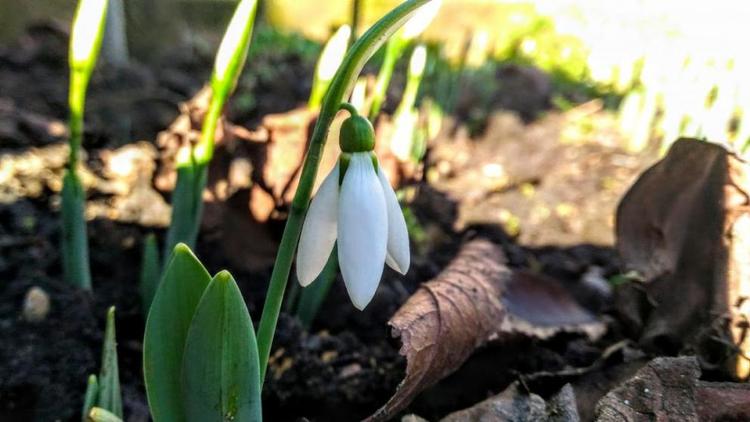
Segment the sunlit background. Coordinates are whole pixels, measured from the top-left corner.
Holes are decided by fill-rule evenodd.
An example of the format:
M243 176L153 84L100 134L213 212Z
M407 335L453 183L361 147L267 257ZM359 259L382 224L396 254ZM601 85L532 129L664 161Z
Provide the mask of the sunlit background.
M558 86L569 87L553 99L554 105L563 109L593 98L603 98L605 107L615 113L617 124L630 151L639 151L657 142L661 150L679 136L697 137L743 149L750 134L750 81L742 76L750 74L747 41L750 37L750 3L732 0L702 1L659 0L548 0L526 1L474 0L445 0L440 13L423 36L431 45L432 60L441 59L455 71L468 73L473 69L490 76L492 67L512 62L532 64L550 73ZM218 41L223 25L235 2L227 0L127 0L126 13L130 53L143 60L186 43L202 43L206 39ZM324 42L337 27L352 20L353 1L269 0L263 5L264 17L275 32L299 34L317 42ZM0 18L0 37L7 40L17 36L31 22L56 17L61 24L70 19L74 2L68 0L20 1L3 0L4 13ZM359 31L398 2L389 0L360 0ZM208 52L212 46L202 46Z

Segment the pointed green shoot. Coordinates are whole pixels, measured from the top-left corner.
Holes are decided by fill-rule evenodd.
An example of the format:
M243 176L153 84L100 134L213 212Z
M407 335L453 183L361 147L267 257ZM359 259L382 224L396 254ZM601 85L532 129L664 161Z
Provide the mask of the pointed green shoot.
M149 233L145 239L143 249L141 264L141 268L139 288L142 309L144 316L148 316L148 311L152 302L158 286L161 268L159 262L159 256L156 238L153 233Z
M419 45L414 50L411 57L409 66L406 86L400 103L396 110L393 118L394 126L394 131L390 143L391 150L398 159L402 161L407 161L412 158L415 147L415 138L419 114L414 108L417 96L422 79L426 62L426 50L424 45Z
M115 414L105 409L98 407L93 407L88 414L88 419L85 421L92 422L122 422L123 419Z
M318 109L328 87L343 59L346 53L351 34L351 28L347 25L342 25L327 42L321 53L316 66L315 73L310 96L308 103L308 108L313 109Z
M70 79L69 95L70 127L70 159L69 168L75 169L76 167L83 129L83 116L85 105L85 97L88 84L99 53L104 30L108 0L79 0L71 31L69 53Z
M189 327L201 297L211 279L207 271L185 244L178 244L175 248L155 295L149 313L145 329L143 361L145 385L149 404L153 419L157 422L181 422L186 420L182 403L182 396L180 384L183 356Z
M65 280L71 284L87 290L91 290L91 281L86 223L85 218L85 193L79 179L72 169L66 169L64 173L61 200L62 263Z
M308 151L302 169L299 183L281 241L271 278L257 334L261 373L261 382L264 378L278 318L298 241L316 177L322 152L329 130L342 102L349 96L362 68L376 50L418 10L432 0L408 0L403 2L377 22L353 44L335 75L324 97L319 115L311 137Z
M98 383L96 375L92 374L88 377L87 386L84 397L84 402L82 410L82 422L89 422L89 414L92 408L96 405L98 394Z
M215 276L206 289L198 305L188 333L182 365L183 401L188 422L262 421L260 373L256 341L252 323L242 295L232 276L225 270Z
M185 243L190 246L194 246L198 234L202 211L202 194L207 180L207 167L213 156L216 128L227 98L233 90L245 63L250 42L257 5L257 0L241 0L237 7L225 33L216 56L215 64L211 79L212 97L203 123L200 140L194 149L186 149L178 154L176 162L177 170L177 183L172 199L172 217L166 240L164 261L178 243Z
M217 123L222 111L226 100L235 87L240 74L244 66L249 48L257 6L257 0L241 0L237 6L233 16L226 30L216 56L214 68L211 79L212 97L207 115L204 120L200 141L195 150L195 160L200 164L207 164L213 156L214 140Z
M84 214L85 193L76 172L82 139L86 90L98 55L103 33L107 6L107 0L80 0L77 7L71 31L69 53L70 80L69 85L69 158L68 167L63 181L62 198L62 243L63 265L65 278L68 282L85 289L91 289L91 280Z
M123 417L122 399L121 392L119 375L115 328L115 307L110 307L107 314L105 334L101 368L98 380L97 406L112 413L120 418Z

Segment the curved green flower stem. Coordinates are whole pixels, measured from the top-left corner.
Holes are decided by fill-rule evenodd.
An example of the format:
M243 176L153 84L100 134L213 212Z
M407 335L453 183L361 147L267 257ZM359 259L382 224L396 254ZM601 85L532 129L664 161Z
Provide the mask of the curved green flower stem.
M382 44L389 37L420 7L433 0L408 0L399 5L376 23L353 45L335 75L324 98L319 116L312 134L308 151L302 170L299 184L291 206L272 274L257 334L261 374L261 381L264 380L272 343L281 307L295 252L309 203L324 145L331 125L342 101L349 95L358 75L365 63Z

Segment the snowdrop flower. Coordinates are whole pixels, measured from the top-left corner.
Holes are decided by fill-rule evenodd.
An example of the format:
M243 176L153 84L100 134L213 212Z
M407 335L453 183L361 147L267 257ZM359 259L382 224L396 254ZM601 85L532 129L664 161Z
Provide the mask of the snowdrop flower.
M379 168L377 159L373 152L374 144L374 131L368 119L356 114L356 109L344 106L353 114L343 122L340 133L340 144L342 153L337 164L324 180L311 202L303 227L297 254L297 275L301 286L307 286L320 274L334 246L338 241L338 260L347 291L355 307L360 310L364 309L374 296L382 275L384 263L403 275L407 272L410 264L409 239L405 221L395 194L384 172Z

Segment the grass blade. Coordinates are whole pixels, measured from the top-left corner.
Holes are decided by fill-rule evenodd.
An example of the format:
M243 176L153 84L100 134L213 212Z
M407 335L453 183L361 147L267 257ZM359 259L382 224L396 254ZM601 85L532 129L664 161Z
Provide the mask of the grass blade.
M260 374L256 340L251 320L240 291L229 272L222 271L213 278L200 301L189 329L182 366L183 396L187 421L206 422L243 421L262 421Z
M82 411L82 422L89 422L89 414L91 410L95 405L97 400L98 394L98 383L96 375L91 374L88 379L86 391L84 397L84 403Z
M98 388L97 406L112 413L120 418L123 417L122 399L121 392L119 374L115 327L115 307L110 307L107 314L107 318L100 375L98 379L99 383Z

